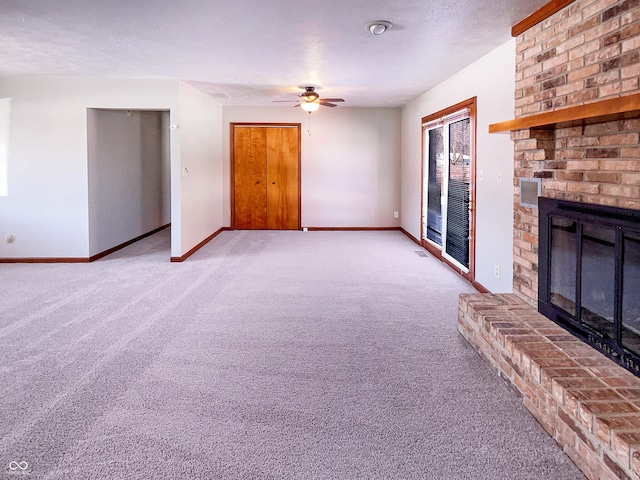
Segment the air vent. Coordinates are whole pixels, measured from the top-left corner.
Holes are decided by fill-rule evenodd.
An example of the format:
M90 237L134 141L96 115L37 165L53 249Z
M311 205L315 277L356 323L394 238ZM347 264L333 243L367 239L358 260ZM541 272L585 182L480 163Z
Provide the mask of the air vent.
M220 99L229 99L230 97L226 93L220 92L208 92L208 95L213 98Z
M426 252L422 251L414 251L414 253L417 253L415 254L421 257L426 257L428 256Z

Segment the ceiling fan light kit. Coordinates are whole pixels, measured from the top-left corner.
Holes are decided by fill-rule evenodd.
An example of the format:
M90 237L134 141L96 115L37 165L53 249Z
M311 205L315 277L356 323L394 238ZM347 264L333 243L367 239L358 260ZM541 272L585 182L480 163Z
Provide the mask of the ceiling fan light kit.
M388 30L392 28L391 22L379 20L381 21L376 21L368 25L369 30L374 36L378 36L383 34Z
M314 101L305 101L300 104L301 108L309 113L311 113L319 109L320 104Z

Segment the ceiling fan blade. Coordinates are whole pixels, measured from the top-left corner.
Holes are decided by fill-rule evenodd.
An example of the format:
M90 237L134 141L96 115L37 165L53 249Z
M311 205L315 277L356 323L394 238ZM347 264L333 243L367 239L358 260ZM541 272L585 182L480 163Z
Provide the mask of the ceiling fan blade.
M277 101L272 101L272 103L288 103L299 102L299 100L281 100Z
M319 105L330 107L335 107L338 105L331 103L329 103L325 101L321 100L319 103L321 104Z
M340 98L321 98L321 101L336 102L345 102L345 100Z

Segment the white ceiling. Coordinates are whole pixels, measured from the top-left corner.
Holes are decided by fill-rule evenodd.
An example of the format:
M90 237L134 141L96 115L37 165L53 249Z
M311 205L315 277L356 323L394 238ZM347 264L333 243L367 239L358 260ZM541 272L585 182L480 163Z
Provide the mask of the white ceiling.
M229 95L220 103L234 105L272 105L273 100L295 98L303 85L316 85L321 97L343 97L347 106L401 106L508 40L512 26L545 4L547 0L117 0L0 0L0 76L35 75L183 79L207 93ZM382 36L372 36L365 27L374 20L389 20L394 27Z

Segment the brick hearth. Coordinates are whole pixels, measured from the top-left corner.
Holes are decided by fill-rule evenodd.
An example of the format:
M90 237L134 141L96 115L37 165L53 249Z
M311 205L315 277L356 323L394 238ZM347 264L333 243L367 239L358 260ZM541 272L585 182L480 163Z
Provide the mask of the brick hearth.
M514 294L485 294L481 295L461 295L459 306L459 331L508 385L521 395L524 405L589 479L640 479L640 379L623 369L540 314L536 310Z

